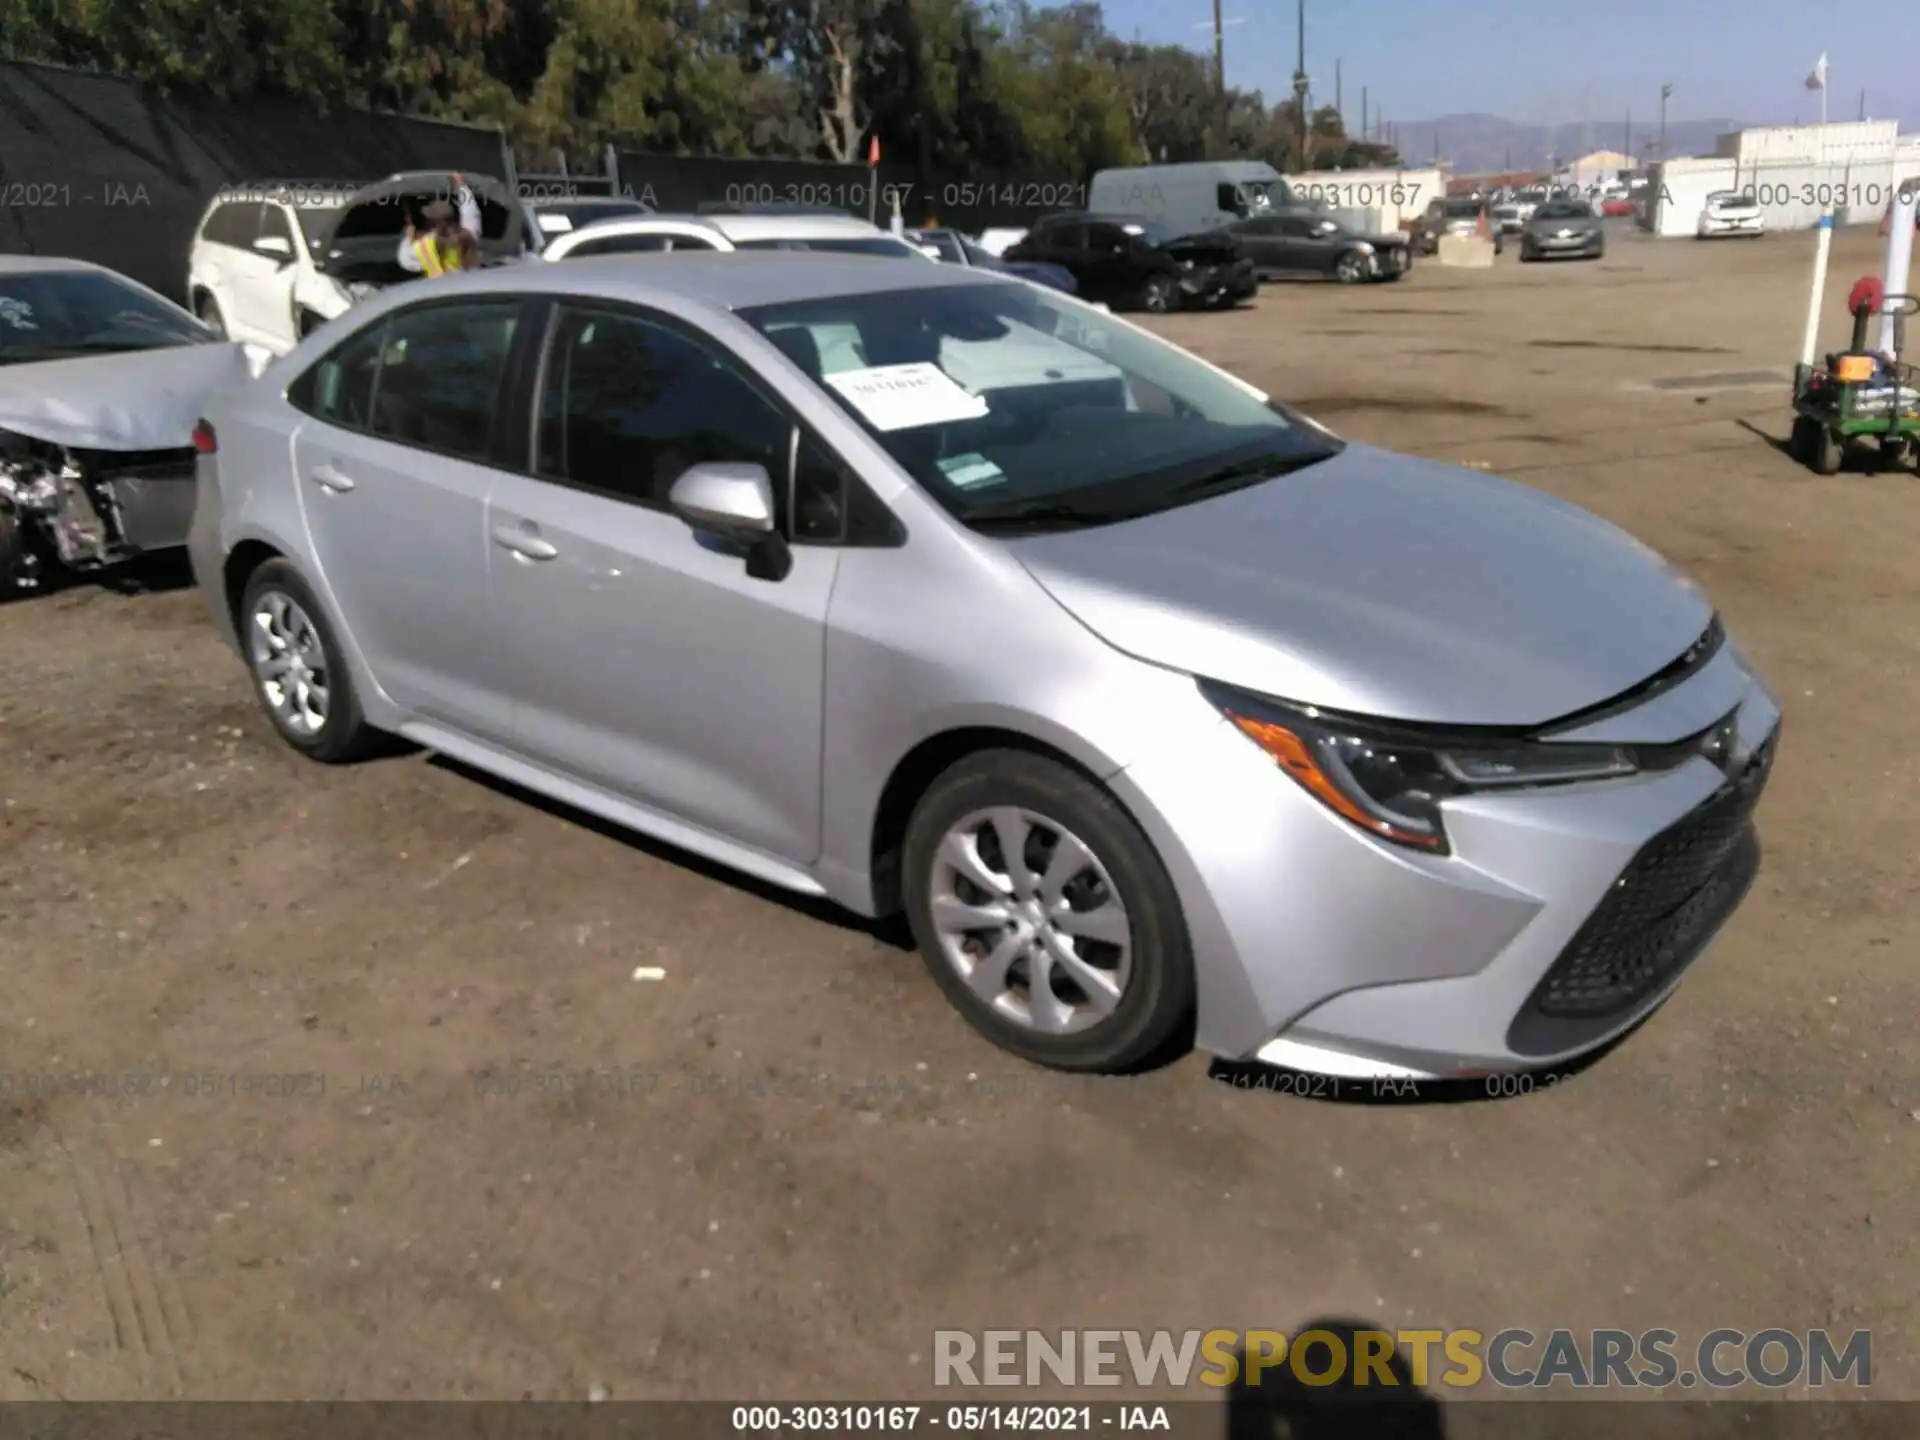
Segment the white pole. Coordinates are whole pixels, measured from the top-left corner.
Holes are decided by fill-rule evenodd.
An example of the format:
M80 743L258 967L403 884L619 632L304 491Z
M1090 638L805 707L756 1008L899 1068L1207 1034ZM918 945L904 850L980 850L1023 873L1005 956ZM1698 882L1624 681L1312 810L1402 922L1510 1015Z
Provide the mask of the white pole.
M1829 259L1833 226L1833 211L1825 208L1817 224L1817 244L1813 280L1810 294L1800 362L1803 367L1813 367L1817 342L1820 314Z
M1920 208L1920 188L1908 183L1898 191L1891 213L1883 286L1887 302L1907 293L1915 227L1916 208ZM1879 350L1889 355L1896 354L1896 314L1888 312L1881 316Z

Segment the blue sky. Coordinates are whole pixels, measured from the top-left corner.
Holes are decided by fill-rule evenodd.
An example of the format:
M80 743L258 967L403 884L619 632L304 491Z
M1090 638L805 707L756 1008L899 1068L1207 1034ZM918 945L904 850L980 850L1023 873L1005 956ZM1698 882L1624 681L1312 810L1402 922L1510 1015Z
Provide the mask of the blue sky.
M1765 123L1818 119L1820 97L1802 85L1823 49L1831 59L1830 118L1856 118L1863 86L1870 117L1902 119L1904 129L1920 129L1920 6L1895 0L1645 0L1307 0L1307 55L1316 103L1333 100L1335 58L1342 60L1345 104L1357 119L1362 84L1374 107L1403 122L1475 110L1524 123L1579 122L1618 124L1631 106L1636 124L1657 114L1660 83L1674 83L1668 114L1677 119L1728 117ZM1228 82L1276 99L1289 88L1296 47L1295 0L1222 0L1226 39ZM1211 51L1211 0L1105 0L1108 25L1118 35Z

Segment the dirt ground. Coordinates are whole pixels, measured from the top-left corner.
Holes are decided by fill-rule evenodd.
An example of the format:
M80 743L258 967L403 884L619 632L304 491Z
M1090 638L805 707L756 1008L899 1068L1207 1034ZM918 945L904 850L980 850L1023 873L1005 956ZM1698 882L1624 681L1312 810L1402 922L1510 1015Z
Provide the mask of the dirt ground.
M0 1264L0 1398L569 1398L932 1397L935 1328L1276 1327L1334 1314L1393 1327L1668 1327L1689 1344L1713 1327L1874 1330L1874 1393L1914 1398L1920 1098L1915 716L1920 714L1920 486L1910 473L1814 478L1783 455L1785 385L1695 392L1649 381L1790 365L1804 314L1810 236L1708 245L1622 236L1603 262L1449 271L1428 263L1398 286L1270 285L1253 308L1167 319L1163 330L1356 438L1504 472L1592 507L1665 552L1707 586L1786 706L1785 751L1760 817L1768 858L1751 900L1668 1006L1618 1052L1551 1092L1491 1103L1350 1106L1221 1085L1196 1056L1134 1081L1059 1077L1002 1058L969 1031L898 942L421 756L328 771L278 744L188 588L127 595L88 585L0 609ZM1837 344L1844 291L1878 256L1871 232L1840 237L1827 306Z

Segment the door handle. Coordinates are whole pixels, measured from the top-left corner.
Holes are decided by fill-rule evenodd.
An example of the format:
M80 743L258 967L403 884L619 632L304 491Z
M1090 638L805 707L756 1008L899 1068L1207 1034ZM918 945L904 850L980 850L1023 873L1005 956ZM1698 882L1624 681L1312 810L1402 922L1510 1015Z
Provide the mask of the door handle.
M310 470L311 478L325 489L337 493L344 493L354 489L357 483L330 463L324 463Z
M515 554L530 560L548 560L556 557L559 553L556 547L537 535L515 527L502 525L494 528L492 534L496 543Z

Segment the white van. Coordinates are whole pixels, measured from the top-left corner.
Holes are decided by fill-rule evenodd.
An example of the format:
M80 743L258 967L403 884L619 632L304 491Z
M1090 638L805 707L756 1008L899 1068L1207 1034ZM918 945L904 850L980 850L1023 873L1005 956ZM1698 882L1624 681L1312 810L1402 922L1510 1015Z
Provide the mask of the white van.
M1256 161L1219 161L1117 168L1096 172L1090 184L1087 208L1088 213L1158 220L1175 234L1190 235L1218 229L1238 220L1297 206L1287 181L1271 165Z

